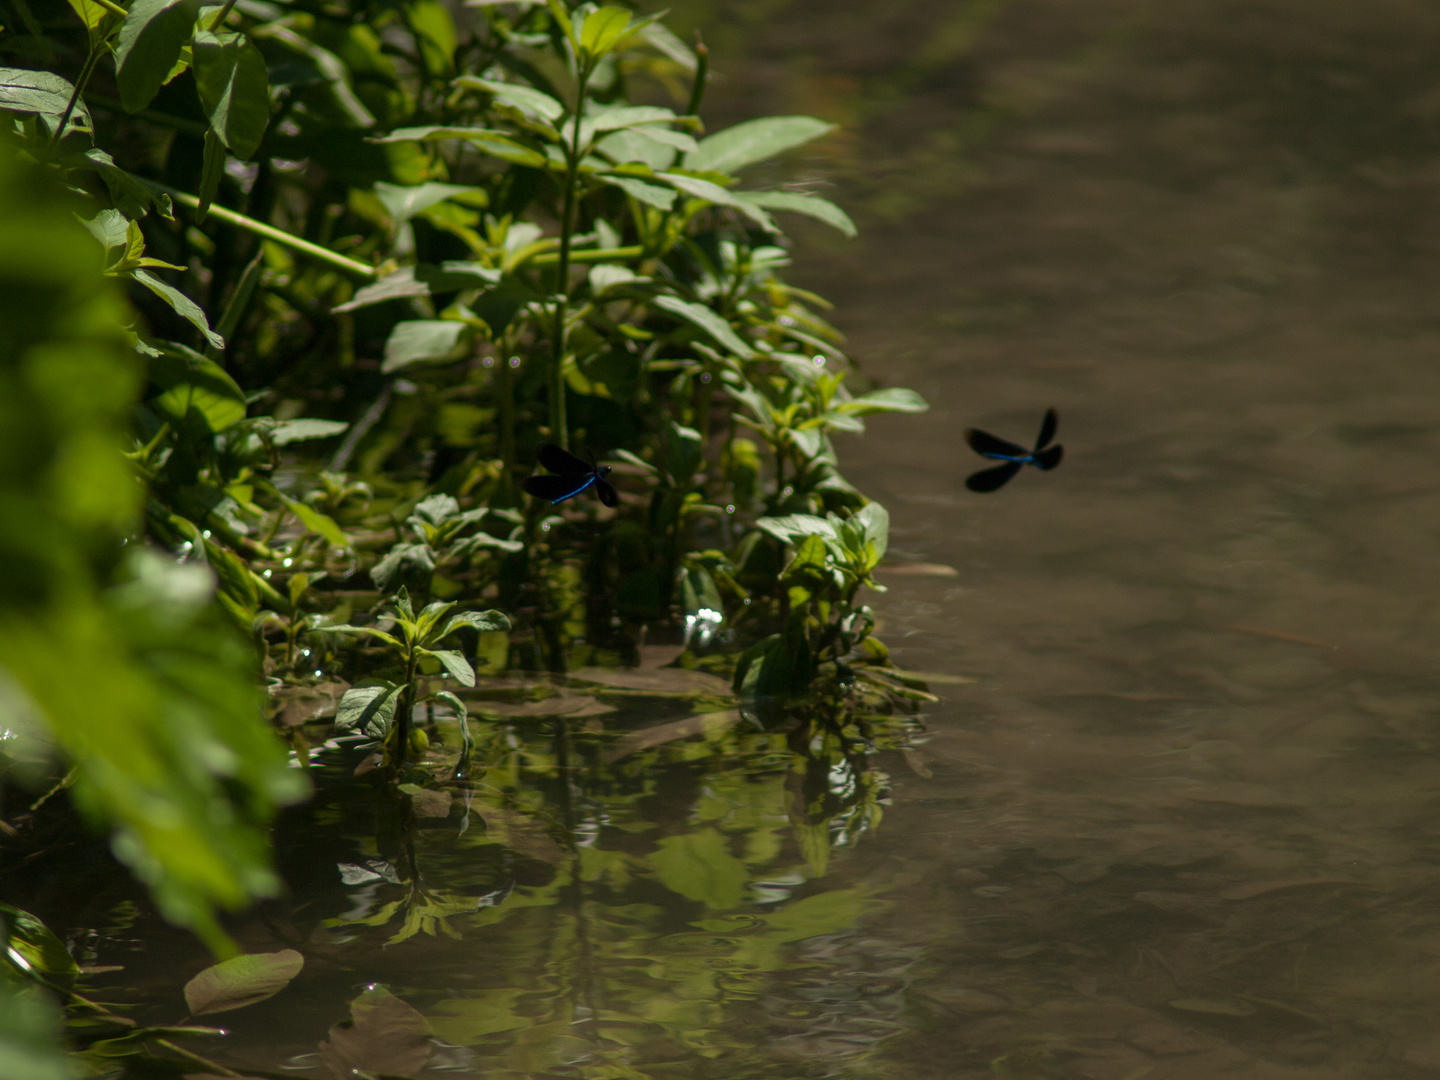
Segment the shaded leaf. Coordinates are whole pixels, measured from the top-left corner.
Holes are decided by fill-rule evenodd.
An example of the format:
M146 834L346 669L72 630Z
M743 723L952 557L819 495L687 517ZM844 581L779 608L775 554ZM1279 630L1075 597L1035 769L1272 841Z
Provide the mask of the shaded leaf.
M149 378L162 392L149 403L173 422L181 422L192 407L203 416L211 431L219 433L245 417L246 403L244 393L224 369L204 356L180 345L167 344L159 356L151 358L149 365Z
M202 31L195 34L192 45L192 62L199 98L215 133L236 157L247 161L259 147L269 121L269 85L264 57L245 34Z
M182 46L190 40L200 0L136 0L121 26L114 50L117 82L124 107L133 114L149 105L179 58Z
M286 987L304 967L304 957L292 948L276 952L236 956L205 969L186 983L183 992L191 1015L200 1016L232 1010L268 999Z
M135 270L131 276L143 284L168 304L181 316L190 322L203 333L209 344L219 351L225 349L225 342L223 338L211 330L205 313L195 302L181 292L145 270Z
M436 640L442 640L450 634L464 626L468 626L483 632L505 632L511 629L511 622L504 613L492 609L483 611L471 611L456 613L450 620Z
M553 121L565 114L565 108L559 101L542 92L526 86L508 83L503 83L467 75L455 79L455 85L470 89L480 89L489 92L498 100L516 107L546 121Z

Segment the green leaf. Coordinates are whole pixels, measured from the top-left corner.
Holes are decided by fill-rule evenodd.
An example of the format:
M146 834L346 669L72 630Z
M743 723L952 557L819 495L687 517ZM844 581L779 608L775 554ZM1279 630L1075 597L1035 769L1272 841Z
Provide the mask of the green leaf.
M277 421L271 431L270 438L275 445L281 446L300 441L331 437L342 433L348 429L349 423L309 418L300 418L291 420Z
M95 30L109 13L106 8L91 0L68 0L72 9L86 26L87 30Z
M442 126L420 126L396 129L386 136L373 138L367 141L383 144L390 143L460 139L468 140L478 150L492 156L530 167L546 167L548 160L545 155L525 145L506 133L480 128Z
M743 199L767 210L780 210L801 214L821 221L832 226L849 238L856 238L857 230L853 222L841 208L828 200L815 196L786 192L734 192L736 198Z
M578 42L575 37L573 25L564 4L564 0L546 0L546 4L552 16L564 35L570 40L571 44L578 47Z
M129 227L132 223L118 209L106 209L100 211L95 218L83 222L87 229L106 250L108 263L112 252L127 248L129 241Z
M71 1080L81 1074L75 1062L65 1051L63 1040L64 1017L57 1003L40 987L0 977L0 1076L17 1080Z
M460 652L452 650L428 650L422 650L424 655L431 656L438 660L449 674L467 687L473 687L475 683L475 676L473 668Z
M276 952L235 956L203 970L184 985L183 993L191 1016L207 1015L240 1008L268 999L286 987L304 967L304 957L292 948Z
M683 164L686 169L698 171L715 171L733 174L746 167L774 157L790 149L835 130L836 126L805 115L761 118L739 124L702 139L696 151L686 156Z
M481 190L474 187L436 182L428 182L413 186L405 186L376 182L375 193L397 227L429 208L452 197Z
M649 183L636 177L613 173L598 174L596 178L602 182L619 188L640 201L663 210L668 210L673 206L677 196L676 191L671 188Z
M504 83L467 75L454 79L454 84L463 88L485 90L501 102L511 105L546 121L553 122L565 114L565 108L561 102L538 90L518 84Z
M928 410L928 403L915 391L899 387L883 389L875 391L836 406L836 411L857 416L883 412L919 413Z
M828 549L823 536L812 534L800 540L796 547L794 555L781 576L786 578L825 567Z
M482 632L508 632L511 628L510 620L503 612L492 610L460 612L452 617L436 640L442 640L458 629L468 626Z
M321 537L336 549L349 549L353 544L333 519L305 503L281 495L285 505L297 518L306 530Z
M877 563L886 553L888 546L888 536L890 521L888 512L879 502L870 502L849 520L861 528L867 541L874 544L873 562Z
M730 852L726 837L711 826L661 839L658 849L647 858L661 883L673 892L714 909L724 910L739 906L749 876L743 863Z
M151 405L173 422L181 422L190 409L196 409L204 418L211 431L218 433L244 418L247 406L244 393L220 365L179 344L168 343L162 347L161 355L149 361L149 380L161 389L161 394L151 400Z
M756 527L786 543L793 543L799 538L812 535L824 537L832 540L836 539L836 532L830 521L813 515L794 514L781 516L760 518L756 522Z
M403 648L402 643L393 635L374 627L365 627L346 624L334 624L324 626L325 632L351 634L373 637L397 649Z
M429 69L433 72L448 72L454 69L454 56L458 41L455 23L446 7L435 0L416 0L408 6L408 22L414 32Z
M595 60L604 55L624 36L630 21L630 12L622 7L606 6L587 13L578 36L580 49Z
M343 696L337 708L336 727L342 730L357 730L371 739L382 739L387 735L394 720L400 687L396 684L387 682L378 682L370 684L351 687Z
M237 158L244 160L251 158L259 147L269 121L269 85L264 57L246 35L238 33L201 31L195 34L192 46L193 69L201 105L209 118L211 128Z
M37 114L49 120L48 126L52 129L63 113L74 90L73 85L61 77L50 72L0 67L0 110ZM67 133L74 131L93 132L93 123L83 100L78 100L67 126Z
M191 38L200 0L136 0L121 26L115 48L116 77L122 103L128 111L134 113L148 107L180 56L181 48Z
M378 281L357 291L351 300L332 309L336 313L356 310L362 307L390 300L432 295L436 293L466 289L484 289L498 283L503 275L501 270L463 261L447 261L439 266L423 264L403 268L382 278Z
M725 188L711 181L672 172L659 173L661 179L685 193L718 205L731 206L745 214L767 231L778 231L772 219L765 210L747 198L730 192Z
M143 284L168 304L180 315L189 321L201 331L212 346L218 350L223 350L225 346L224 339L210 329L205 313L197 304L178 290L144 270L134 270L131 276Z
M0 931L4 936L4 951L0 953L0 967L6 959L30 978L67 981L78 974L79 969L63 942L38 918L26 911L0 903ZM0 969L0 982L10 976Z
M744 358L754 357L754 352L724 319L707 306L699 303L685 301L670 295L661 295L654 298L653 303L658 307L689 322L708 333L714 340L732 352Z
M416 363L458 358L468 346L472 331L468 325L454 320L415 320L396 323L385 345L382 373L390 373Z

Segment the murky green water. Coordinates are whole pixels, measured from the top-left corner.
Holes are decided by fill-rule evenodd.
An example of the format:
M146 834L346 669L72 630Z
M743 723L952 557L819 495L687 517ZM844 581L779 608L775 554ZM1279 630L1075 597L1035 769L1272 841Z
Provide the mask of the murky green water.
M800 173L834 185L865 231L851 246L807 231L799 278L836 300L854 352L880 379L919 388L934 405L925 416L881 422L847 450L847 474L892 509L896 558L958 571L891 574L881 634L905 667L975 677L926 710L920 735L896 718L863 731L768 735L737 722L711 687L654 684L672 697L587 694L584 686L495 694L481 786L428 799L419 827L406 829L348 777L360 759L342 745L324 754L322 796L281 828L281 862L294 893L238 927L246 949L301 948L308 967L289 991L235 1017L222 1059L236 1066L325 1075L319 1045L368 983L383 983L430 1022L435 1044L371 1048L370 1070L425 1075L622 1078L1418 1078L1440 1071L1440 797L1437 579L1440 575L1440 8L1413 0L1192 0L736 2L703 10L719 73L717 117L808 111L848 124ZM206 961L183 936L115 915L117 895L63 896L58 863L49 906L98 931L94 961L156 1020L180 1015L179 985ZM967 423L1023 439L1049 404L1060 408L1065 465L984 497L965 492ZM828 785L834 850L806 826L805 801ZM562 826L583 838L577 859L554 842Z

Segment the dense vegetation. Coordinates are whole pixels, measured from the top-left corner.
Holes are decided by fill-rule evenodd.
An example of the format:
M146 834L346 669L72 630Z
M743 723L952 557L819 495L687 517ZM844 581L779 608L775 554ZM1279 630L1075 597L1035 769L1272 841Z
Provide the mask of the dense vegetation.
M336 692L335 727L372 741L386 777L402 786L465 778L473 740L462 692L492 673L632 662L647 634L686 644L677 664L726 675L756 725L774 725L808 701L882 708L918 690L890 665L860 594L885 551L889 518L840 475L831 435L862 432L866 415L926 407L906 389L862 390L817 297L783 281L788 255L775 215L802 214L853 235L845 212L815 194L747 185L744 172L828 132L812 117L771 117L707 134L700 119L707 61L655 21L624 8L512 2L191 0L0 0L0 708L10 780L71 788L77 807L114 830L114 853L151 887L166 918L195 930L222 956L232 949L215 913L275 891L263 830L277 807L305 796L304 770L287 768L281 732L301 764L311 753L301 725L265 720L305 693ZM584 496L555 506L520 491L546 441L611 465L621 499L613 510ZM47 979L45 931L12 911L7 929L41 959L0 969ZM449 758L427 754L438 715L460 720ZM11 1054L44 1025L3 1032Z

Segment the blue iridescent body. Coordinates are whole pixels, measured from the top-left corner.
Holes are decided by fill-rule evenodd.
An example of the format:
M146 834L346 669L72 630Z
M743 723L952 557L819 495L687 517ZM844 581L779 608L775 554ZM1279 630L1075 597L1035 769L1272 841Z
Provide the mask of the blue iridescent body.
M1039 434L1033 449L1028 449L978 429L966 429L965 439L973 450L984 457L1005 463L971 474L965 484L970 490L983 493L997 490L1017 474L1024 465L1031 465L1043 471L1053 470L1060 462L1063 454L1063 445L1047 446L1055 436L1058 425L1058 414L1053 407L1045 414Z

